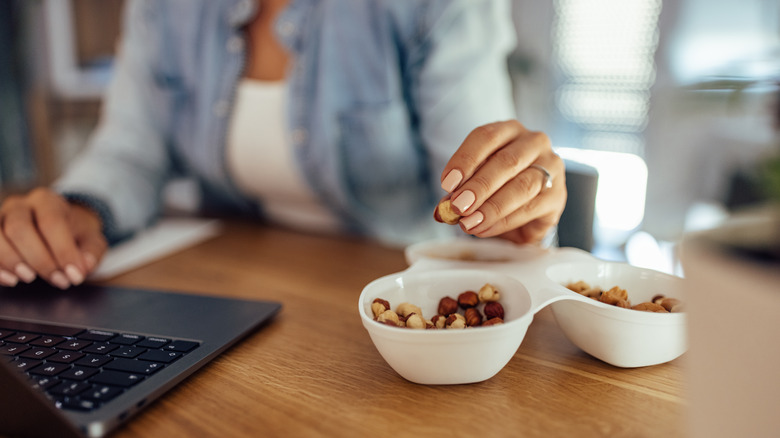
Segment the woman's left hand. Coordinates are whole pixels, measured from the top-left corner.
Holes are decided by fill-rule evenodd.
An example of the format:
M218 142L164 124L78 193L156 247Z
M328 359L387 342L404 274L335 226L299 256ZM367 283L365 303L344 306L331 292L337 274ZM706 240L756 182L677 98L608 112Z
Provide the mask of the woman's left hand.
M558 222L566 204L567 196L564 161L552 150L550 139L543 133L531 131L514 119L480 126L470 133L446 165L442 173L442 188L449 193L445 198L451 199L453 209L460 217L459 225L467 233L479 237L491 237L498 236L517 243L539 243ZM442 221L435 210L434 219Z

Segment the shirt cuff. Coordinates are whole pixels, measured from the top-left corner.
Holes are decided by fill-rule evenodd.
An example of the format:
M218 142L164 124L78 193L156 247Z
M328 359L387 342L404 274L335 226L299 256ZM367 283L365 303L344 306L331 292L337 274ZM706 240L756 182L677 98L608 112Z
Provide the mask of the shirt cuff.
M80 193L65 192L60 194L70 203L82 206L88 208L97 214L101 220L102 230L101 230L109 245L114 245L128 236L121 234L118 229L112 213L107 203L97 197L88 194Z

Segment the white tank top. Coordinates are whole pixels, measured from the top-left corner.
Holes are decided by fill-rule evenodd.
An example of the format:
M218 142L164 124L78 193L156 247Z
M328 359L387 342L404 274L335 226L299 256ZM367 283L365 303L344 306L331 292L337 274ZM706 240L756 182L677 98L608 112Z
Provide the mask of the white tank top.
M301 173L294 156L287 127L287 87L285 82L270 82L247 79L242 79L238 85L235 104L227 139L227 163L229 172L238 186L244 193L261 201L264 211L273 222L286 226L307 231L326 232L337 232L340 227L338 219L318 200Z

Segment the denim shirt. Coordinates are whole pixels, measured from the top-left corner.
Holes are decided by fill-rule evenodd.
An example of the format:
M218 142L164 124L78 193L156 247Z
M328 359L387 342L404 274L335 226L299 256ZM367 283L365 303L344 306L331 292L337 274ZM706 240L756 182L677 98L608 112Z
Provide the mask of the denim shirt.
M289 85L288 132L300 167L312 189L343 222L346 230L370 236L388 243L403 244L452 232L452 228L432 220L433 207L444 193L439 186L441 170L469 132L482 124L516 117L505 59L516 43L509 2L500 0L292 0L275 22L275 35L291 54L291 64L286 79ZM186 175L199 182L207 208L261 216L262 206L236 189L226 166L226 138L237 84L244 72L247 43L243 29L258 7L251 0L153 1L130 1L125 12L123 36L100 122L86 149L54 186L71 199L87 203L101 212L109 242L147 226L160 214L162 188L173 176Z

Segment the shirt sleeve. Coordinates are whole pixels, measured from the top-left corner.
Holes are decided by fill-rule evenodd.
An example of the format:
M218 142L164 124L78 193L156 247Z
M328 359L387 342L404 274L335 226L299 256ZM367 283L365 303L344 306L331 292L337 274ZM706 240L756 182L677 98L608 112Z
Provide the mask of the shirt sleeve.
M105 96L99 124L88 145L54 184L54 188L69 200L89 206L99 213L104 224L104 232L109 242L114 242L148 225L160 212L162 187L171 174L171 160L166 144L171 105L166 94L160 90L155 80L154 62L161 48L159 27L155 22L159 18L153 9L154 5L139 1L129 1L124 12L122 37L114 67L112 79Z
M516 34L512 20L511 5L507 0L467 0L461 1L430 2L420 27L425 30L417 49L413 51L409 64L414 66L411 75L412 93L419 122L421 138L428 152L433 187L439 187L440 172L470 131L483 124L517 118L507 63L507 58L516 45Z

